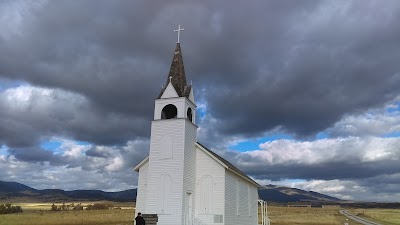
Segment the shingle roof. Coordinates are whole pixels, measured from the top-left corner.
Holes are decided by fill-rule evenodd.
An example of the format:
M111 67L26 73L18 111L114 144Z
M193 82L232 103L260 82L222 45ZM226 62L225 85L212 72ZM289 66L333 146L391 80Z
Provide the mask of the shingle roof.
M246 174L232 164L231 163L220 156L203 145L198 142L196 143L198 144L212 155L215 157L224 164L225 164L228 168L229 169L245 178L246 178L250 181L254 183L258 186L261 186Z
M181 97L189 97L191 86L187 85L185 73L183 60L182 53L180 45L180 43L177 43L174 54L169 73L165 86L161 91L158 98L162 98L161 97L164 92L170 81L171 79L171 82L176 91L180 98ZM172 79L169 78L172 77Z

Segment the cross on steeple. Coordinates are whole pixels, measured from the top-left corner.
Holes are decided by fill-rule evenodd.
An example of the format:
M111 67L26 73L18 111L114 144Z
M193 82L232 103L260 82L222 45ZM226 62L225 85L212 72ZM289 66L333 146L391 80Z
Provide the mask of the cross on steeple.
M185 28L181 28L179 24L178 27L178 29L176 30L174 30L174 32L178 32L178 38L177 43L180 43L180 32L185 30L183 29Z

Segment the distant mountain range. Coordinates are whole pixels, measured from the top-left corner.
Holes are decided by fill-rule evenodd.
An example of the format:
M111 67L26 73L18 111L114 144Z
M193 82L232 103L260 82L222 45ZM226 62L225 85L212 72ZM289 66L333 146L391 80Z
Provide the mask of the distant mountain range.
M131 189L123 191L115 192L107 192L99 190L82 190L66 191L59 189L50 189L38 190L22 184L15 182L8 182L0 181L0 202L8 201L19 202L51 202L74 201L108 201L127 202L136 200L136 189Z
M126 202L135 201L137 192L136 189L132 189L116 192L107 192L99 190L82 190L66 191L59 189L50 189L38 190L16 182L10 182L0 181L0 202L10 201L17 202L41 202L84 201L109 201ZM338 202L342 200L326 195L315 192L292 188L268 185L259 190L259 197L268 202L282 203L293 202Z
M337 198L326 195L316 192L303 190L294 188L284 187L272 185L267 185L260 189L259 190L259 198L264 200L268 202L282 203L293 202L339 202L343 200Z

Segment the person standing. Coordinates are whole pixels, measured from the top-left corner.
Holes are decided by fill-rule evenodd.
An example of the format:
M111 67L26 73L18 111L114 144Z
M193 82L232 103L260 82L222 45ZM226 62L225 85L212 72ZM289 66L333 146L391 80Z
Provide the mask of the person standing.
M136 225L145 225L145 221L141 215L141 214L139 211L138 214L136 218L135 217Z

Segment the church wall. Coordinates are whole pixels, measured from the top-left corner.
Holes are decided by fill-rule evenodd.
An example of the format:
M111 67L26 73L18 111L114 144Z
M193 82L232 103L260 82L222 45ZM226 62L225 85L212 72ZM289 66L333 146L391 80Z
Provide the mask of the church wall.
M226 169L225 182L225 215L226 219L225 221L225 225L235 225L239 224L256 225L258 221L257 220L257 203L258 195L256 186L247 181L239 176L227 170Z
M147 162L140 168L139 172L138 185L136 203L136 209L135 214L137 215L138 212L145 212L145 207L146 201L145 203L147 189L147 185L148 169L148 162Z
M170 225L181 224L182 212L183 175L184 167L184 148L183 150L185 139L185 119L170 119L166 120L157 120L152 122L150 149L146 202L146 213L151 213L158 214L159 218L159 222L158 225ZM165 150L166 147L162 140L167 136L172 139L172 158L164 158L164 155L160 153ZM158 189L165 186L167 191L171 190L171 194L164 191ZM160 209L163 205L168 205L163 213ZM162 199L163 195L159 197L160 193L166 193L165 200ZM168 201L167 204L161 204L159 200ZM170 183L160 184L161 181L170 181Z
M212 225L220 225L224 223L214 223L214 215L222 215L224 219L225 195L224 193L225 189L225 167L222 166L202 150L196 147L196 159L197 163L196 168L196 193L198 193L196 196L196 216L200 219L207 224ZM212 188L212 208L211 212L205 212L201 207L201 203L202 197L200 193L202 192L201 187L202 187L201 183L204 178L208 178L211 177L214 184Z
M192 123L188 120L185 120L185 151L184 156L185 160L184 165L183 191L183 201L182 203L183 207L182 212L184 215L188 212L187 199L187 194L188 192L192 194L193 203L192 204L192 212L194 215L195 205L194 201L196 197L195 187L196 179L196 156L195 145L197 137L197 127ZM182 224L184 224L183 222L182 220Z

